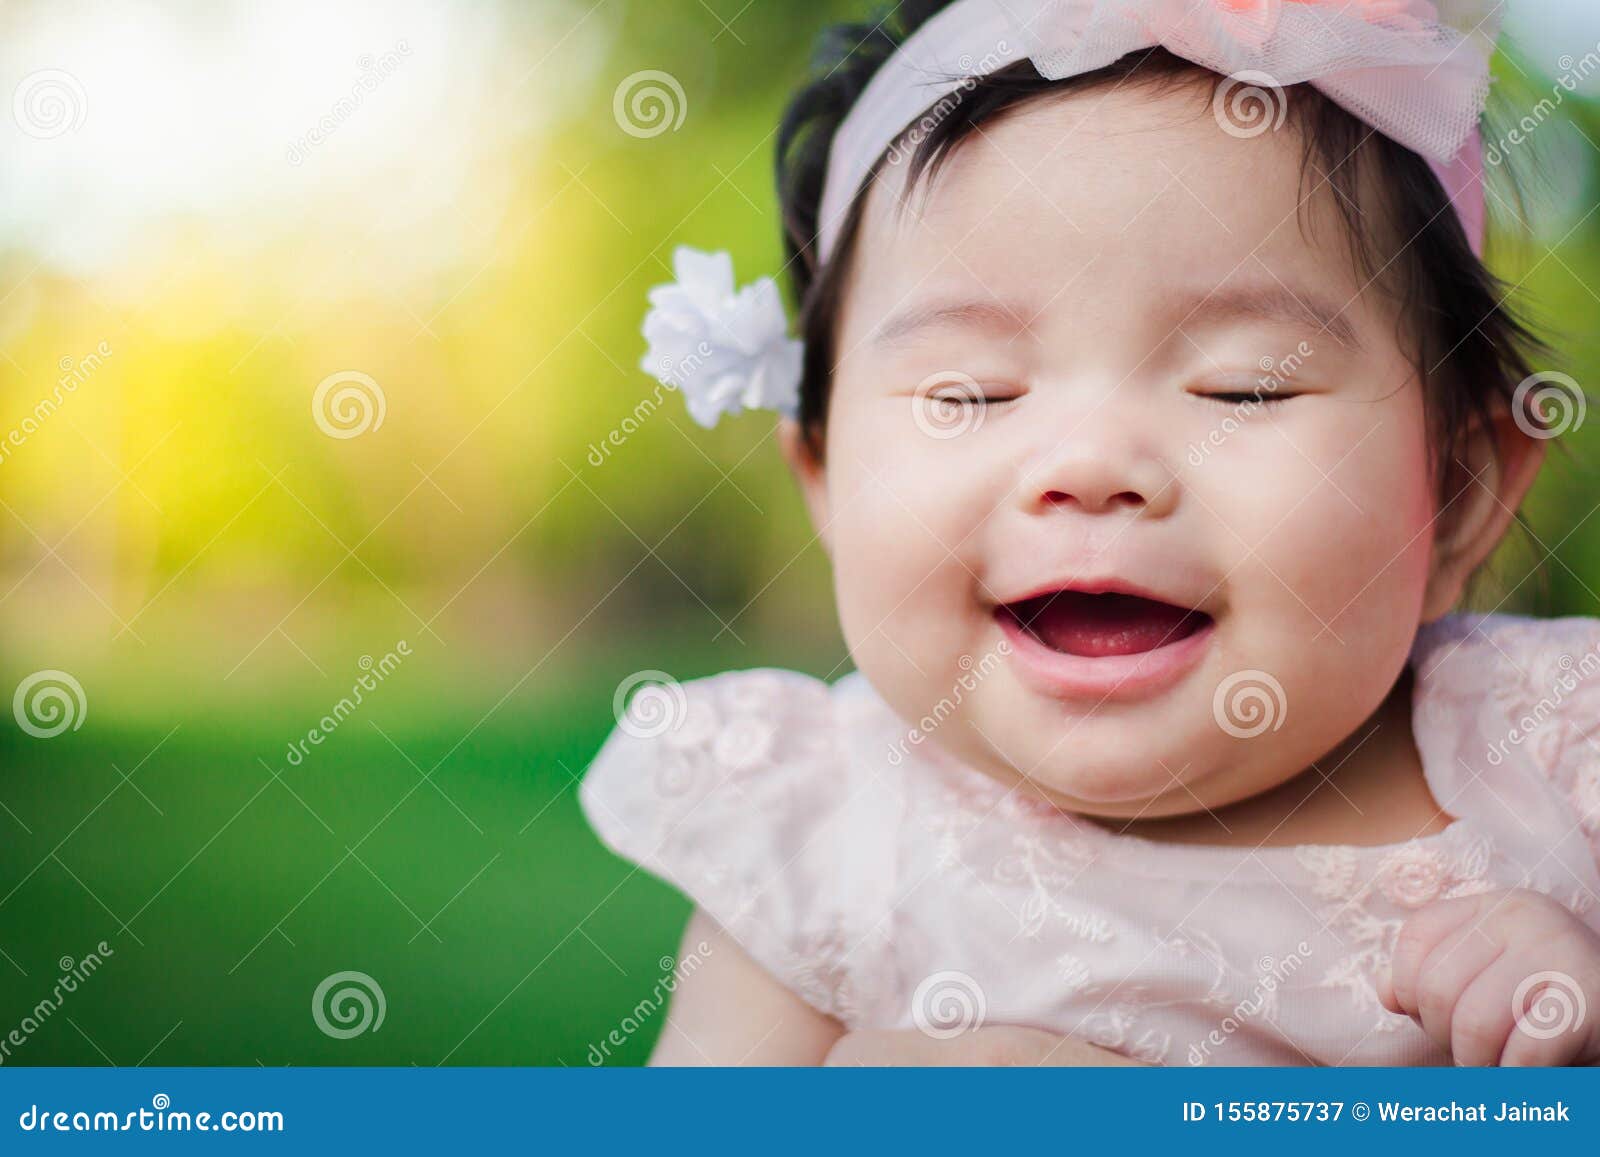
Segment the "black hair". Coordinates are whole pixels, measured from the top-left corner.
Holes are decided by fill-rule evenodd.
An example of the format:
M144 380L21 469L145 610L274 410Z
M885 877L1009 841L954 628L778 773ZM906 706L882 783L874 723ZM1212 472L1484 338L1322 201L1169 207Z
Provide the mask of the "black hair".
M1303 142L1301 188L1327 182L1334 192L1356 270L1395 303L1402 340L1422 382L1440 510L1445 512L1473 481L1458 458L1475 426L1519 403L1529 429L1548 428L1534 403L1516 396L1516 387L1533 373L1529 359L1549 352L1506 303L1507 290L1476 255L1440 181L1422 157L1366 125L1306 83L1284 88L1285 107ZM787 267L805 346L799 413L802 435L811 453L822 458L835 351L835 331L870 177L851 203L827 263L820 262L817 244L819 205L833 135L877 70L904 40L951 0L906 0L876 23L836 25L822 34L811 78L790 100L779 128L776 167ZM1209 103L1218 75L1155 47L1128 55L1102 69L1062 80L1045 79L1025 60L965 83L959 101L947 101L891 147L909 157L908 188L935 179L942 164L978 129L1038 99L1113 84L1197 88Z

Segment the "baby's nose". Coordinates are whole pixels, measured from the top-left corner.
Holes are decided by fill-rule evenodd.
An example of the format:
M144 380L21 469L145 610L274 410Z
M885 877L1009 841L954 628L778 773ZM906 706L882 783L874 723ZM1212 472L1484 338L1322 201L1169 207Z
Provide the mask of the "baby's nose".
M1072 506L1088 513L1107 513L1125 509L1145 517L1163 517L1172 512L1177 500L1177 478L1160 460L1129 445L1093 445L1079 440L1055 449L1046 460L1029 472L1023 492L1033 510L1039 511Z

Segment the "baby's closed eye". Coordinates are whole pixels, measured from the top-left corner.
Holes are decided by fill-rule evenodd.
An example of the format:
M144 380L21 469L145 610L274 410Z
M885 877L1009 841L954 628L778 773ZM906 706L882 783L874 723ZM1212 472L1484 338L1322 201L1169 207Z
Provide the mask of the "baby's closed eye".
M960 371L939 371L922 379L910 388L897 391L898 396L909 397L918 403L940 406L991 406L1018 400L1029 392L1027 388L1013 381L991 377L976 377Z
M1281 403L1302 395L1306 391L1296 391L1274 390L1258 386L1247 388L1227 388L1201 387L1190 392L1195 396L1227 405L1238 405L1252 403Z

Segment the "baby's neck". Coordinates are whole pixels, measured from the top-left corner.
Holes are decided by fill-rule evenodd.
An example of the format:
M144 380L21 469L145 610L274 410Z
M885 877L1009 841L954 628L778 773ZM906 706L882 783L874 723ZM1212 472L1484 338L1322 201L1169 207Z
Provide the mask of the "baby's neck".
M1429 791L1411 727L1413 678L1409 667L1381 706L1343 743L1298 775L1269 791L1210 812L1145 821L1103 821L1108 828L1166 842L1242 846L1321 844L1386 845L1436 833L1452 822Z

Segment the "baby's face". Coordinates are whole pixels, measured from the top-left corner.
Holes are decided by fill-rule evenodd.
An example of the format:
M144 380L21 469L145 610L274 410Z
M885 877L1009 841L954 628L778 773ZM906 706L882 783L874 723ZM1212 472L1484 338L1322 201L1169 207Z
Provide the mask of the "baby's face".
M1024 775L1071 809L1107 816L1161 816L1220 806L1286 781L1359 728L1401 673L1425 606L1436 502L1427 460L1422 388L1397 343L1395 321L1354 273L1328 188L1299 210L1301 140L1288 128L1246 140L1225 133L1192 90L1162 95L1126 86L1031 104L970 138L906 212L892 203L898 172L871 193L841 320L823 474L811 495L834 566L842 629L858 666L905 720L943 719L925 739L1005 780Z

